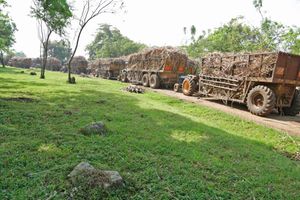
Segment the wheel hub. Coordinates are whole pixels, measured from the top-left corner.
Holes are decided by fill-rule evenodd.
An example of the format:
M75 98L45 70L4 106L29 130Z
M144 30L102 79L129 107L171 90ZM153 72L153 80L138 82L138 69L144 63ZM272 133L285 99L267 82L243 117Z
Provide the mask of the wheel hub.
M254 95L253 94L252 100L252 104L255 105L256 108L260 108L263 107L264 103L264 99L263 95L262 95L258 93Z

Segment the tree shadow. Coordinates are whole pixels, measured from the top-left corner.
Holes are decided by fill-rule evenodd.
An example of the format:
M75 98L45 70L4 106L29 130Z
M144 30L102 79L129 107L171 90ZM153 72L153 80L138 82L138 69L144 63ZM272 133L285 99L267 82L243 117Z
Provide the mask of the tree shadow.
M179 112L170 110L159 104L155 105L152 101L147 102L138 94L132 94L121 91L106 92L86 89L84 88L77 92L68 93L68 99L62 92L52 98L45 98L31 106L40 113L27 113L26 110L20 111L22 118L18 119L11 119L10 123L18 125L21 131L9 139L28 141L32 136L38 143L37 150L42 145L55 147L55 152L38 152L33 156L31 144L23 144L31 150L25 150L8 164L4 167L8 169L18 162L30 162L30 167L21 168L16 174L21 174L29 171L54 169L27 181L35 188L31 188L33 197L40 197L40 190L43 185L56 185L55 190L68 189L66 177L73 167L83 160L87 160L98 168L118 170L125 177L126 187L112 192L92 190L78 191L75 195L82 195L85 191L94 198L139 198L170 199L175 198L204 199L237 198L244 199L262 195L267 198L299 198L300 176L299 163L292 161L276 151L272 145L261 142L257 140L234 134L224 128L218 128L200 122ZM97 136L87 137L79 134L78 130L82 127L95 121L104 121L109 129L109 136L105 137ZM4 152L4 160L11 156L10 152L17 151L18 147L10 146L9 150ZM13 186L26 188L17 180ZM32 120L43 127L32 126ZM241 124L241 132L248 131ZM42 186L38 185L37 180L43 182ZM32 156L27 161L28 153ZM43 160L51 160L51 162L43 162ZM25 194L30 195L29 189ZM64 177L60 180L56 177Z

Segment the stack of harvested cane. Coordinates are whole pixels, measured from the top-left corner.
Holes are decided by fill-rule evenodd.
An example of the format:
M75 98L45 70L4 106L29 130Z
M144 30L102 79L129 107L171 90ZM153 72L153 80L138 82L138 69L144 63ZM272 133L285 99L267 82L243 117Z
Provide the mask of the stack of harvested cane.
M60 71L62 67L62 64L60 60L54 57L49 57L48 56L47 61L46 69L52 71ZM37 68L41 68L42 64L42 59L40 58L33 58L32 61L32 67Z
M88 70L88 62L85 57L81 56L76 56L78 57L74 57L71 63L71 65L72 73L79 74L83 73L86 74Z
M92 75L97 76L105 76L108 70L109 71L115 71L118 73L120 73L118 72L126 67L126 58L124 57L121 58L108 58L98 59L90 62L89 67L90 70Z
M237 54L233 55L217 53L213 53L208 55L202 59L202 63L201 70L203 74L208 75L217 76L221 77L228 76L239 78L248 77L259 77L270 78L276 64L278 55L277 53L272 53L250 54Z
M60 71L62 67L62 64L60 60L56 58L52 57L50 57L47 59L47 63L46 68L47 70L56 71Z
M32 59L30 58L14 57L10 59L8 63L9 66L11 66L19 68L27 68L27 69L31 67L32 65Z
M160 48L153 48L147 49L139 53L133 54L129 57L128 66L129 70L158 70L165 66L172 66L175 71L178 67L186 67L187 65L187 61L188 59L186 55L179 50L175 48L171 47L162 47Z

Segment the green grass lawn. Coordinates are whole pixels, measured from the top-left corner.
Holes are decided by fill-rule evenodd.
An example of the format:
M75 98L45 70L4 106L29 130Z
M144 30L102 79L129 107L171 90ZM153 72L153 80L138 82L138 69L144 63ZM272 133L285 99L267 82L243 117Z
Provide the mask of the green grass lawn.
M66 83L67 74L47 72L45 80L40 80L38 76L29 76L30 69L21 74L22 69L8 68L0 68L0 199L47 199L50 195L57 199L67 199L71 196L75 199L300 199L300 163L286 156L300 152L299 147L300 139L276 131L209 108L198 106L152 92L144 94L132 94L120 90L127 85L114 81L76 77L78 82L75 86ZM81 187L74 190L67 177L71 170L81 161L88 161L97 168L119 171L126 183L125 187L115 190L103 191ZM84 136L78 132L80 128L95 121L104 121L109 129L109 136ZM15 101L20 97L34 99L31 101Z

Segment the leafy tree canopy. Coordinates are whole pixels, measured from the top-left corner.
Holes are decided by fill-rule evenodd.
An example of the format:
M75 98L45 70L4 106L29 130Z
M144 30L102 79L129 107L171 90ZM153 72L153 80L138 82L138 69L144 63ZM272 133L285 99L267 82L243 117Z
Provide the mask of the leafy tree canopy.
M56 33L58 34L62 34L63 30L71 17L72 17L72 13L69 5L66 0L34 0L34 7L31 7L31 12L32 16L43 21L47 26L48 28L52 30Z
M228 23L212 31L203 32L198 38L185 48L191 57L198 57L204 54L215 51L220 52L244 52L267 51L274 51L281 50L293 53L300 54L300 29L296 27L285 26L281 23L275 22L267 18L262 21L260 27L254 27L247 24L242 21L243 17L239 17L233 19Z
M0 0L0 11L2 11L1 7L3 7L7 6L7 4L6 0Z
M88 51L91 60L92 59L101 58L116 57L125 56L130 54L135 53L146 47L144 44L137 43L122 35L120 31L116 28L115 28L110 25L106 24L102 24L99 28L93 42L87 46L86 50Z
M14 43L15 42L14 33L17 29L15 24L9 16L0 11L0 51L7 52L9 49Z
M22 51L18 51L20 52L15 52L14 55L16 57L26 58L27 57L25 53Z
M61 40L59 41L50 41L49 44L48 49L49 47L49 56L54 57L58 59L63 63L66 63L68 59L71 55L71 51L70 42L67 40Z

